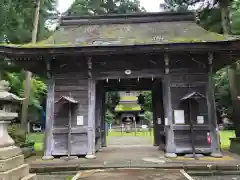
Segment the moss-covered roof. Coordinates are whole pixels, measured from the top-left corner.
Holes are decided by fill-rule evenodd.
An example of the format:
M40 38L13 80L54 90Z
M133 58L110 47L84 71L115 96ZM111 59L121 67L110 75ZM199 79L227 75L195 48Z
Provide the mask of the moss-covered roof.
M115 111L118 112L122 112L137 111L141 111L141 107L137 102L138 98L135 96L121 96L120 99L119 104L115 107Z
M224 41L234 39L233 37L221 35L215 33L209 32L199 26L193 21L186 20L172 21L162 21L158 22L154 21L146 22L147 21L132 22L128 20L124 23L122 21L118 23L118 18L113 24L109 23L102 23L100 18L98 23L91 24L84 23L77 25L68 25L60 26L56 32L49 38L41 42L35 44L15 45L8 45L11 46L24 47L28 48L35 47L33 48L50 47L76 47L99 46L119 46L142 45L158 44L181 43L203 42L207 42ZM163 13L161 13L154 18L159 18L159 16L163 16ZM86 16L83 20L87 21ZM98 22L97 17L94 21ZM145 17L143 15L140 19ZM108 18L106 16L105 20Z
M116 112L124 112L137 111L141 111L141 106L137 104L120 104L116 106L115 111Z

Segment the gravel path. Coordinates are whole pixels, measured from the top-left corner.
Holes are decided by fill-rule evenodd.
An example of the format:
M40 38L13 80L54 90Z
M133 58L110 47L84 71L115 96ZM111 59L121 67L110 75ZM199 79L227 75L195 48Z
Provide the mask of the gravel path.
M107 141L108 147L120 145L119 146L133 145L131 146L144 146L148 145L152 146L152 143L150 138L149 137L135 136L112 136L108 137Z

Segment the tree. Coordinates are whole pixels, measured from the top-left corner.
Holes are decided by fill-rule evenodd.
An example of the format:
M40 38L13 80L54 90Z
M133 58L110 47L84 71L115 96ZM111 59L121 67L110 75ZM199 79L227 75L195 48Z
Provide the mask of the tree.
M221 19L223 31L224 34L231 34L230 18L230 11L229 9L231 5L231 0L215 0L214 2L215 4L219 4L219 6L221 10Z
M153 120L153 113L149 111L145 111L144 114L144 119L150 122L154 121Z
M229 83L228 74L229 66L227 67L222 69L217 72L216 73L214 77L215 83L215 96L217 109L221 111L221 114L222 113L226 113L229 115L233 114L232 113L232 108L231 95L229 89ZM223 111L224 111L227 110L227 112L222 112Z
M223 31L224 34L231 34L230 15L230 8L232 0L164 0L165 3L159 5L163 8L163 9L173 11L186 11L191 9L192 8L197 6L199 8L196 10L200 11L205 10L205 12L204 14L206 15L206 12L210 12L209 10L212 9L214 9L212 16L209 16L209 13L207 13L209 18L210 17L221 17L221 21L220 21ZM218 7L220 8L220 14L219 14L217 6ZM202 17L205 17L208 21L207 17L203 15ZM217 12L218 16L214 16Z
M145 99L140 101L144 101L140 103L143 105L143 110L146 111L152 112L152 92L150 91L144 91L142 92L141 93L141 94L143 97Z
M0 42L5 43L13 43L20 44L27 43L31 42L31 38L32 34L34 13L36 4L33 0L26 0L22 1L14 0L4 0L0 2L0 21L1 25L0 30ZM24 76L23 71L12 64L9 64L8 58L0 58L0 68L1 74L0 78L10 81L11 91L16 94L23 97L23 90ZM46 26L46 22L50 20L57 14L56 7L56 0L41 0L41 4L39 26L39 30L38 39L40 40L48 37L51 33ZM34 76L31 82L30 107L33 107L35 109L41 109L42 98L46 95L46 86L38 76Z
M35 76L31 79L31 92L29 100L30 101L29 105L37 109L41 109L41 104L43 100L43 99L47 92L47 88L46 86L39 77ZM16 72L6 72L4 79L6 79L10 84L11 89L10 91L15 94L21 97L25 96L24 95L24 91L23 90L25 77L23 71L17 71L19 72L14 71Z
M120 99L119 93L115 91L114 91L107 92L107 96L106 94L107 98L105 103L106 105L106 109L107 109L111 112L109 113L114 113L114 110Z
M231 12L230 10L231 24L231 31L233 35L239 35L240 33L240 0L234 0L232 3Z
M160 4L160 8L164 9L166 11L171 11L178 12L187 11L189 7L189 2L185 0L165 0L163 1L165 2Z
M105 122L109 124L111 124L113 122L114 118L114 117L113 113L108 110L110 109L107 109L105 113Z
M0 2L0 14L1 16L0 21L1 25L0 32L0 41L10 43L26 43L31 42L31 33L33 26L34 8L36 4L37 3L32 0L26 0L22 1L16 0L5 0ZM41 39L45 37L44 32L48 30L45 27L45 22L50 19L52 18L52 16L56 14L56 0L42 0L41 3L40 18L39 25L40 29L39 38Z
M70 8L67 13L67 15L97 15L113 13L116 14L123 14L135 12L139 12L144 11L144 9L140 7L140 2L137 0L108 0L104 1L100 0L75 0L75 1Z

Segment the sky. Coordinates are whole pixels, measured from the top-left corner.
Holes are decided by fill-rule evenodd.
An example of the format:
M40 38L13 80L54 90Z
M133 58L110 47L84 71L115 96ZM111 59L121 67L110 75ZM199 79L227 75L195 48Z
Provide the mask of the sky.
M148 12L158 12L160 10L159 7L160 3L163 3L164 0L140 0L140 2L141 6L145 8ZM62 13L66 11L74 1L75 0L58 0L58 10Z

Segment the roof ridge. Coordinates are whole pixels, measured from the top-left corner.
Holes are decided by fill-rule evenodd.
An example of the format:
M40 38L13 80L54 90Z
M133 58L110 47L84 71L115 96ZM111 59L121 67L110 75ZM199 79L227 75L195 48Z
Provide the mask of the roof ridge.
M183 21L195 21L195 13L190 11L188 12L168 12L148 13L141 13L121 14L109 14L93 16L65 16L61 17L61 21L60 26L82 25L105 24L114 24L133 23L137 23L158 22L162 22Z

